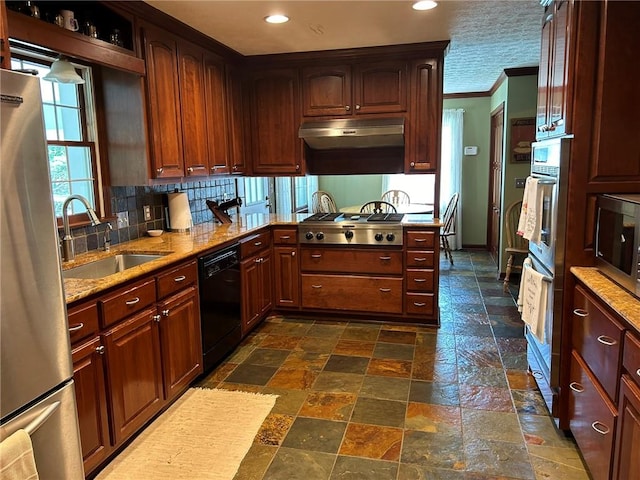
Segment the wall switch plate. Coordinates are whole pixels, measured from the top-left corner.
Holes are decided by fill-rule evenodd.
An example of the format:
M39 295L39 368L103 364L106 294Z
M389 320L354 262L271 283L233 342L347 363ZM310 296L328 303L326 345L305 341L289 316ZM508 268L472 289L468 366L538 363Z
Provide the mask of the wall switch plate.
M149 205L144 205L146 206L143 206L144 217L144 221L151 221L151 209Z
M465 146L464 149L464 155L467 156L474 156L478 154L478 147L476 146Z
M117 215L117 228L124 228L129 226L129 222L128 211L123 211L125 212L119 212L115 215Z
M526 179L524 178L516 178L515 181L515 188L524 188L525 186Z

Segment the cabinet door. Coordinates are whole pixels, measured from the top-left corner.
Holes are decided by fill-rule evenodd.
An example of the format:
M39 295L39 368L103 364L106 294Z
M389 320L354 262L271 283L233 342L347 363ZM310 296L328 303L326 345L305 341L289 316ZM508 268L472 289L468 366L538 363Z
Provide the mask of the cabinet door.
M245 138L249 139L245 130L244 118L248 115L245 114L245 103L242 94L242 79L240 70L231 65L227 65L226 72L227 102L228 107L227 111L229 116L228 121L228 138L231 174L241 174L247 172L245 148Z
M354 98L355 104L353 108L355 114L373 114L403 112L407 110L407 94L408 90L407 65L403 60L395 62L382 62L356 65L354 69Z
M121 443L140 428L163 406L163 384L158 326L155 308L150 308L132 317L105 333L104 342L106 347L110 397L112 409L112 430L116 445Z
M411 95L412 101L411 109L405 129L405 173L419 173L431 171L435 172L438 167L438 160L440 153L440 147L442 100L442 75L438 70L443 66L435 60L413 61L410 68Z
M72 351L74 374L75 390L82 451L85 473L89 473L105 460L112 449L109 431L105 382L105 371L104 352L105 348L101 343L100 338L97 337L79 346Z
M270 250L267 250L261 254L260 269L260 279L261 287L260 292L261 296L260 305L260 320L272 309L273 303L272 280L272 255Z
M640 388L627 375L623 375L620 390L619 415L619 420L616 443L616 455L615 468L613 478L616 480L623 480L640 478L640 457L637 452L640 452Z
M351 67L347 65L339 65L335 66L310 67L302 69L303 116L343 116L352 114L351 75Z
M298 136L298 130L300 121L299 106L299 83L296 69L280 69L261 72L253 76L251 88L252 102L251 106L253 174L297 174L301 172L302 150L302 144Z
M299 258L297 247L283 246L276 246L274 250L274 301L277 307L298 307L300 304L300 290Z
M202 363L202 358L199 307L197 288L192 286L159 304L158 309L161 316L160 321L160 339L163 368L165 399L170 400L181 393L203 370Z
M555 0L554 5L554 19L552 23L553 31L553 48L552 65L550 69L549 86L549 102L547 116L550 134L554 136L564 135L566 130L567 97L568 79L569 45L571 22L571 0Z
M206 111L203 57L203 50L197 46L181 40L178 44L178 54L181 122L182 128L183 156L186 176L205 176L209 174L208 159L208 136Z
M259 318L261 308L260 299L261 282L259 266L259 256L253 256L241 262L242 307L242 332L243 338L255 325Z
M539 140L548 136L547 128L549 97L549 84L551 76L551 71L553 59L553 37L554 23L553 4L546 7L542 24L541 39L541 50L538 75L537 110L536 119L536 138Z
M232 166L229 151L229 130L227 108L227 95L225 66L221 59L207 53L204 60L205 96L204 102L206 110L208 150L209 154L209 174L230 174Z
M8 31L5 0L0 0L0 68L7 69L11 69L10 62L10 56L8 36Z
M151 155L155 178L182 177L184 173L181 115L179 101L179 88L177 58L177 47L175 38L163 30L144 24L145 61L147 70L146 80L147 86Z

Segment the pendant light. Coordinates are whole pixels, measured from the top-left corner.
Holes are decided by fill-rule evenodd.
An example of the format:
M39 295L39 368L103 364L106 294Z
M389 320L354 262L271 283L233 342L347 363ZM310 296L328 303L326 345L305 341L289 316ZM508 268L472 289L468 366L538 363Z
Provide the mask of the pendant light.
M45 75L43 79L48 81L61 83L80 84L84 84L85 82L83 78L78 74L72 64L67 59L67 58L61 55L55 60L51 66L50 72Z

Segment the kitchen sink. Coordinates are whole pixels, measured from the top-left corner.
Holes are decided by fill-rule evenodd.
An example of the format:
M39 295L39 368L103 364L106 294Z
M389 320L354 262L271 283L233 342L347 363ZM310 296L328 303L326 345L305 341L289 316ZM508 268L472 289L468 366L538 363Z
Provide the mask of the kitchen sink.
M149 254L126 253L119 254L67 269L62 271L63 278L97 279L121 272L133 267L161 258L167 254Z

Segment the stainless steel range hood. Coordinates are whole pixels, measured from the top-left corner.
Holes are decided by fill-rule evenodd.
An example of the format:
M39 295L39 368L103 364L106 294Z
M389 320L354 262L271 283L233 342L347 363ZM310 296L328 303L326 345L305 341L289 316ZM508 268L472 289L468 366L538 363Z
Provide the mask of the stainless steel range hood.
M310 122L304 123L300 126L298 135L312 149L321 150L353 148L400 147L404 146L404 118L385 118L383 119L360 119L356 120L346 119L340 119L317 122Z

